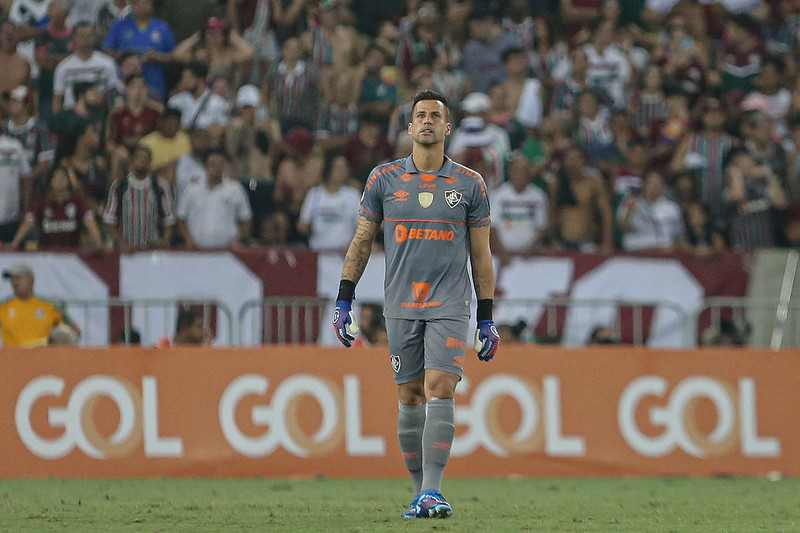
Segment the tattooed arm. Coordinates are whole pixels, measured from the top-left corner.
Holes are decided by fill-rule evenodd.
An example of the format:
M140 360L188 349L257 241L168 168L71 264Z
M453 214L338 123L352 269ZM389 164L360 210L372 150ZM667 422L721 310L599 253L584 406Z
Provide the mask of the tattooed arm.
M494 267L489 242L490 230L490 226L485 226L469 228L470 238L470 260L472 269L473 281L477 300L494 299L495 283Z
M362 215L360 215L355 233L345 256L341 279L349 280L357 284L361 277L366 267L371 251L373 242L377 234L380 224L369 220Z

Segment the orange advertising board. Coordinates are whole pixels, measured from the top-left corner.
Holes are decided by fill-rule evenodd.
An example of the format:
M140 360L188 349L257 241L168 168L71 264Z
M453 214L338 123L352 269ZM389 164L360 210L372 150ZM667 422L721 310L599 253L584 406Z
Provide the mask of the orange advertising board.
M397 401L388 352L382 348L327 349L312 347L267 347L255 349L180 348L161 350L134 348L80 349L0 350L3 378L0 415L0 477L249 477L254 476L405 477L396 437ZM540 476L763 475L774 471L800 476L800 424L797 377L800 373L800 354L795 351L719 350L667 351L611 347L570 350L556 347L504 346L493 362L483 364L470 352L456 398L456 437L446 475L454 477Z

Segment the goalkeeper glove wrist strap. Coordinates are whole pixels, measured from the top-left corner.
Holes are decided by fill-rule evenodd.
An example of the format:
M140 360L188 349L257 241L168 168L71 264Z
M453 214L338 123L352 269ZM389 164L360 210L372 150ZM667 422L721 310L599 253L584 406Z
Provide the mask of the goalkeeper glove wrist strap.
M480 299L477 303L477 309L476 313L477 321L479 322L483 320L492 320L493 303L493 299Z
M354 293L356 285L353 281L344 279L340 281L338 296L337 294L337 300L345 300L351 303L354 298Z

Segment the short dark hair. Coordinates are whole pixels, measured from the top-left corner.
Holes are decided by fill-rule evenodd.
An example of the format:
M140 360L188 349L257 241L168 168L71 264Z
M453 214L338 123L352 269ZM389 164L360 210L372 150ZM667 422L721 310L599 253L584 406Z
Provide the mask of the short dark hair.
M73 85L73 94L76 101L82 97L93 87L100 87L96 82L86 82L78 82Z
M176 323L176 335L185 330L190 328L197 319L202 317L202 314L198 311L194 309L188 308L190 309L182 309L179 311Z
M144 80L145 84L146 84L146 79L143 74L139 73L135 73L129 75L125 78L123 82L125 86L129 85L134 81L138 79Z
M231 160L230 159L229 155L225 149L221 148L212 148L214 149L207 150L204 154L203 161L207 164L209 157L216 155L223 157L227 161Z
M414 97L412 105L412 111L418 102L425 100L436 100L442 103L445 108L449 110L449 105L445 96L433 90L426 89L418 92Z

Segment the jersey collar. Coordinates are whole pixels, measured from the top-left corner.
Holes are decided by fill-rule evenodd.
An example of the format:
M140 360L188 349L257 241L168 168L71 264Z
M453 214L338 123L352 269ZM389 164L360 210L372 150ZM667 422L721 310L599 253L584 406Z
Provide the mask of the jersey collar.
M445 155L445 161L443 165L435 174L441 177L449 177L453 175L454 169L454 164L452 160ZM403 166L404 172L411 174L420 174L420 171L415 166L413 160L413 156L409 155L404 161Z

